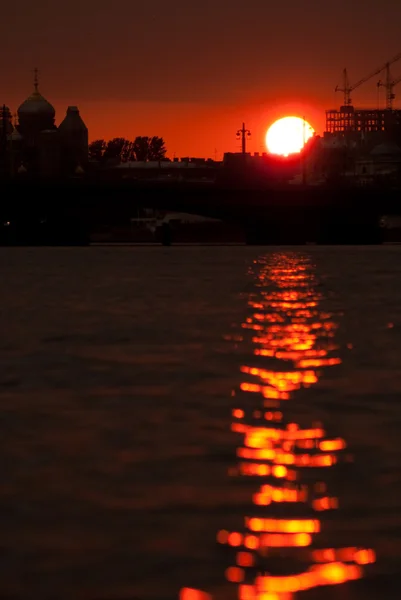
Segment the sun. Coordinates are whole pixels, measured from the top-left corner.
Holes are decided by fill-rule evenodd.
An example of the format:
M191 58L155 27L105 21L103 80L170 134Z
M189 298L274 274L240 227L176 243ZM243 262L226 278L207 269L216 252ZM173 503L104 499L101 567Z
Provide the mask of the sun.
M273 154L284 156L300 152L305 144L314 134L314 130L308 122L302 118L294 116L288 116L275 121L269 128L266 135L266 146L269 152Z

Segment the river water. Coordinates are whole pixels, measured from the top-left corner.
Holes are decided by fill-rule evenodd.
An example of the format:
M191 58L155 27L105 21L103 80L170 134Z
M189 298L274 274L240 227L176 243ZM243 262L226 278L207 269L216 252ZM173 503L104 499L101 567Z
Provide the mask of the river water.
M358 248L173 247L1 249L0 353L1 482L0 487L0 598L104 600L214 599L269 600L399 598L401 562L401 247Z

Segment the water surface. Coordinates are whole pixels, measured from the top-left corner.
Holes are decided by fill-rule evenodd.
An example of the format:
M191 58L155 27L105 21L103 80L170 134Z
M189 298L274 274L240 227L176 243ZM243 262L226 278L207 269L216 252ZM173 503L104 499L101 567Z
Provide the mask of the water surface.
M254 332L243 325L260 309L264 329L284 311L287 324L304 317L309 323L325 314L333 325L333 339L319 339L318 349L335 346L327 356L339 359L337 364L317 366L317 382L290 392L290 399L281 401L282 423L297 422L302 429L312 422L323 423L328 439L341 438L347 442L344 465L324 470L324 478L333 488L339 507L320 514L322 535L314 537L311 548L354 546L375 549L376 563L366 566L362 581L299 593L299 599L344 594L349 598L399 598L395 578L401 567L401 448L400 435L401 248L251 248L237 247L2 249L0 253L3 281L0 308L1 491L0 594L14 598L155 599L176 598L182 587L198 588L221 598L238 598L239 584L227 582L226 571L235 558L231 549L215 542L218 530L242 531L263 476L233 476L242 435L232 431L233 409L244 409L246 424L261 404L262 393L241 390L241 384L259 382L240 367L255 367L276 373L298 369L274 356L255 356L255 348L270 349L269 344L256 345ZM305 265L311 278L307 282L318 306L294 308L291 300L276 297L281 283L272 277L275 267L300 273ZM288 566L288 557L273 561L277 572ZM248 304L263 296L266 303L258 310ZM317 316L297 315L292 310L318 311ZM276 505L263 508L267 515L276 516ZM313 470L308 486L322 479ZM287 519L297 516L288 508Z

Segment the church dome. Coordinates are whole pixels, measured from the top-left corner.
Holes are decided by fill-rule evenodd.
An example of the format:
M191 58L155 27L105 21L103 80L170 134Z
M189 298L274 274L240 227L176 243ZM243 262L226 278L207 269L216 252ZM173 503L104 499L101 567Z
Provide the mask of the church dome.
M23 139L21 135L15 127L14 128L11 134L8 135L8 140L14 142L18 142L22 140Z
M18 115L20 119L26 116L45 116L51 118L55 118L55 110L53 106L36 90L19 106L18 111Z
M55 108L42 96L38 90L38 83L37 70L35 70L34 89L33 93L20 105L17 112L20 119L26 117L36 117L54 119L55 115Z

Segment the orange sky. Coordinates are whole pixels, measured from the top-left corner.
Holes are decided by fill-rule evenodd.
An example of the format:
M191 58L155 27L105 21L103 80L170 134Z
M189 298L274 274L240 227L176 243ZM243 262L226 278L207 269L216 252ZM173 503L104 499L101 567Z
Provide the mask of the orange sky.
M137 135L160 135L165 138L169 158L189 156L221 159L224 152L235 152L240 150L240 143L236 138L236 131L242 127L242 121L251 132L251 136L247 144L247 151L254 152L265 152L265 134L270 124L280 117L292 114L305 117L319 134L324 128L324 108L315 107L312 102L290 102L283 100L275 105L266 103L249 103L221 105L217 104L175 103L81 102L79 106L82 115L88 127L91 140L100 138L125 137L132 139ZM62 118L67 104L60 101L55 103L58 119Z
M105 100L81 99L73 94L63 99L53 97L48 86L41 85L40 89L43 94L55 107L57 125L63 119L68 105L78 105L82 116L88 128L90 141L101 138L108 140L114 137L125 137L132 140L138 135L157 135L163 137L166 143L168 157L202 157L220 160L225 152L240 152L240 141L236 139L236 133L243 123L251 132L251 136L247 143L247 150L252 153L266 151L265 138L268 127L279 118L292 115L305 118L320 136L325 128L325 109L339 108L342 101L342 93L335 94L332 87L327 86L328 94L308 98L299 94L298 99L292 99L290 94L274 97L251 90L239 98L223 102L135 102L116 100ZM370 106L377 107L377 93L374 88L358 92L358 106ZM9 104L13 112L23 99L20 95ZM401 94L396 104L400 104Z
M355 82L401 50L399 31L401 16L401 0L336 0L335 4L318 0L287 0L283 3L260 0L205 0L201 2L154 0L150 3L127 0L68 0L21 0L4 4L0 23L0 69L1 73L0 104L4 102L14 111L32 91L34 67L40 70L40 91L56 107L58 123L63 118L67 105L78 105L89 130L90 139L124 136L131 139L138 135L159 135L165 139L169 156L221 157L224 151L235 151L240 148L234 134L244 121L253 134L248 147L251 152L264 150L265 131L276 118L289 115L304 116L320 134L324 128L325 109L341 106L341 94L334 93L344 67L348 67L351 82ZM353 94L354 104L377 106L376 77ZM401 74L400 60L393 68L394 78ZM401 106L401 88L396 104Z
M341 93L334 93L333 86L327 85L325 90L313 90L316 96L308 98L306 94L293 97L288 93L278 97L259 93L255 88L230 101L220 102L135 102L116 100L96 100L78 99L72 95L64 99L55 99L40 86L43 93L56 109L56 123L62 121L68 104L78 104L81 115L88 127L90 140L102 138L106 140L116 137L124 137L132 140L138 135L159 135L165 139L168 157L202 157L220 160L225 152L236 152L240 150L240 142L235 137L243 122L252 135L247 142L247 150L252 153L266 151L265 138L268 127L278 118L291 115L304 117L319 135L323 134L325 127L325 109L339 108L343 97ZM363 89L356 94L359 106L378 106L377 91L372 85L367 90ZM20 100L14 102L17 107ZM396 105L400 104L400 96Z

